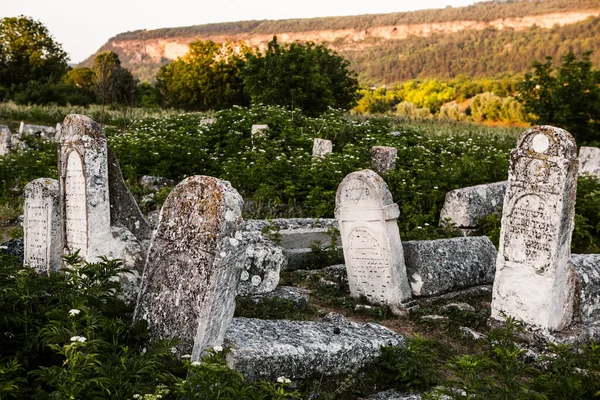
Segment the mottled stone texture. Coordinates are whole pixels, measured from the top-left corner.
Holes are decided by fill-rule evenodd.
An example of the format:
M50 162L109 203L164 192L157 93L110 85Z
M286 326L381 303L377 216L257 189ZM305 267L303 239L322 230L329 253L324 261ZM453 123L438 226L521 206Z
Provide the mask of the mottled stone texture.
M588 173L600 178L600 148L594 147L588 147L582 146L579 150L579 174Z
M242 262L243 268L240 275L240 280L238 284L238 294L257 294L271 292L276 288L279 282L280 274L281 269L286 269L287 261L283 248L262 235L258 232L243 232L242 239L244 250L242 257Z
M24 258L24 241L21 239L11 239L7 241L0 244L0 254L9 256L14 257L19 261L22 262Z
M332 153L333 145L331 141L326 139L314 138L313 144L312 155L313 158L322 159L328 154Z
M392 170L395 168L397 156L397 149L393 147L381 146L375 146L371 148L371 167L381 173L384 173Z
M426 297L435 296L476 286L494 283L495 265L497 254L495 247L487 237L465 237L458 238L423 241L408 241L402 243L403 247L407 272L413 295L417 297Z
M232 347L227 357L228 365L252 380L265 379L273 380L281 376L293 379L303 378L315 373L329 375L352 372L381 355L381 346L404 346L403 337L380 325L372 323L361 324L347 321L342 317L335 322L268 320L235 318L226 333L225 344Z
M60 133L58 162L62 248L65 255L79 250L80 257L89 262L96 262L103 256L122 259L126 267L132 270L133 274L124 274L120 278L124 291L124 301L133 302L139 289L139 279L143 269L147 246L148 229L139 218L141 214L134 212L137 206L124 185L118 164L113 157L109 163L109 154L104 133L100 126L88 117L81 115L68 115L63 122Z
M28 183L24 189L24 219L23 223L24 233L24 264L33 267L40 273L47 274L51 271L58 271L61 266L61 256L62 250L61 245L59 199L59 185L57 180L48 178L40 178Z
M575 277L570 261L570 245L573 226L578 164L576 143L569 133L561 129L548 126L530 128L521 137L516 148L511 153L508 185L503 210L502 225L492 303L492 318L503 320L505 315L546 330L561 330L570 324L572 319L575 287Z
M55 128L49 126L45 126L25 124L21 122L18 133L22 136L26 136L28 135L33 136L37 136L48 139L53 139L56 133Z
M445 202L440 213L440 225L453 225L459 228L475 228L479 226L479 220L497 211L502 207L507 185L507 181L474 186L453 190L447 193L445 198Z
M12 134L10 130L7 126L1 125L0 126L0 156L3 156L9 154L11 149L11 140Z
M154 176L149 176L145 175L140 178L139 182L142 187L152 192L157 192L164 187L170 186L174 186L175 182L173 180L162 177Z
M148 247L152 232L151 227L141 212L135 199L126 186L122 174L119 164L113 151L107 147L108 163L109 193L111 225L121 224L125 227L142 243L144 248Z
M178 349L182 354L190 353L196 361L205 348L221 344L226 329L233 317L237 287L242 268L243 247L241 243L242 214L243 200L238 193L228 182L205 176L192 176L179 183L170 194L162 208L158 226L153 236L142 280L142 287L135 312L135 320L146 319L151 337L157 338L180 338L182 342Z
M374 303L402 308L402 302L411 298L411 290L407 278L402 245L396 220L399 215L398 205L393 202L392 196L386 184L381 177L371 170L362 170L347 175L339 186L336 195L335 216L339 223L351 294L356 297L365 296Z
M303 310L309 308L309 290L302 288L290 286L279 286L274 290L267 293L252 295L251 299L258 304L262 302L266 299L277 299L291 303L296 310Z
M264 227L272 226L282 230L287 230L291 231L301 229L310 229L327 228L330 226L338 227L338 223L335 219L319 218L279 218L281 219L263 220L248 220L244 221L244 231L261 231Z
M266 137L267 133L269 129L269 126L265 124L256 124L251 126L251 137L254 138L262 137Z
M578 297L575 302L580 306L576 310L576 317L584 326L588 326L600 323L600 254L573 254L571 260L572 266L578 278Z

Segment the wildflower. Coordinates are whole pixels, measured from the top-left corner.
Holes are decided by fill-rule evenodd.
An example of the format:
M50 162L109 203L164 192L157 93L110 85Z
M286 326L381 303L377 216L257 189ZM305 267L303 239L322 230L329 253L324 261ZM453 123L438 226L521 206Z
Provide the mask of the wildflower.
M187 354L186 355L182 355L181 358L186 359L190 359L191 357L191 355Z
M218 353L218 352L222 352L223 351L223 347L221 346L220 346L216 345L218 346L213 346L213 350Z
M85 337L81 336L74 336L70 338L71 343L72 342L79 342L84 343L87 339Z
M197 366L201 365L201 362L197 361L195 361L190 364L193 366Z
M277 378L277 382L285 384L287 384L291 383L291 380L290 380L283 376L281 376Z
M69 311L69 315L72 316L74 316L80 314L81 310L77 309L72 309Z

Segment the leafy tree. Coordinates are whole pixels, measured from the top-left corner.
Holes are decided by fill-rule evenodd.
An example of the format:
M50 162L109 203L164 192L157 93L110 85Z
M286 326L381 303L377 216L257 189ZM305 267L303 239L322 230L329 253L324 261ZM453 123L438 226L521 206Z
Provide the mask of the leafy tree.
M570 51L562 60L561 65L555 70L553 66L551 57L546 57L546 63L535 61L532 65L535 71L527 74L520 88L519 99L524 103L526 112L531 113L530 122L538 124L548 124L561 127L572 133L580 144L600 140L600 71L592 69L591 52L584 52L580 60Z
M42 82L54 82L60 79L66 72L68 58L67 54L62 48L61 44L57 43L42 23L24 15L17 17L7 17L0 20L0 87L4 88L4 93L10 95L18 91L31 81Z
M66 84L89 90L93 90L95 85L94 80L94 72L90 68L86 67L79 67L77 68L73 68L68 71L63 78L63 80Z
M189 110L197 110L224 109L236 105L247 105L248 102L244 94L240 71L244 63L244 54L250 50L246 46L236 47L227 42L220 44L209 40L190 43L189 51L186 55L161 68L157 76L157 85L166 105Z
M251 98L252 103L260 103L272 105L281 105L293 109L298 107L310 115L314 115L324 111L329 107L348 109L355 105L357 97L358 83L354 73L350 71L348 61L323 45L316 45L312 42L279 44L276 37L269 43L265 54L249 54L247 63L242 72L245 91Z

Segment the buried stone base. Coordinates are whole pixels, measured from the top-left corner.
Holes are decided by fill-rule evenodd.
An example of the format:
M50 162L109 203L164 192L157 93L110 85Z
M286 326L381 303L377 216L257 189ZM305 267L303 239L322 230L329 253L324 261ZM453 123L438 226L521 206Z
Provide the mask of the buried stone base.
M224 344L232 348L227 356L227 362L230 367L240 372L247 378L253 380L264 379L273 380L281 376L293 379L305 378L315 373L329 375L352 372L379 356L382 346L404 346L404 337L378 324L349 322L336 313L335 317L327 315L324 322L308 321L266 320L243 318L235 318L226 332Z

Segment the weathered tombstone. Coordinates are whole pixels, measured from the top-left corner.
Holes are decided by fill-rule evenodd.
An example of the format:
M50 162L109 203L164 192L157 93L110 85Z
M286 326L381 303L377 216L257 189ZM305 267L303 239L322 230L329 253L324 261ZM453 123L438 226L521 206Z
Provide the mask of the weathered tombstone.
M384 173L393 170L395 167L397 156L397 149L393 147L383 146L374 146L371 150L371 164L374 169L382 173Z
M399 215L398 205L393 202L392 196L386 184L381 177L371 170L363 170L347 175L337 189L335 214L340 226L340 230L351 293L356 297L363 295L374 303L385 304L402 309L402 302L411 298L411 289L408 282L401 240L396 220Z
M80 115L68 115L63 122L60 138L59 155L59 182L62 241L63 253L68 254L79 250L79 255L86 261L95 262L102 256L123 259L125 265L141 274L145 257L144 241L149 239L151 230L139 212L123 183L119 168L113 155L109 156L105 135L100 126L88 117ZM122 278L123 285L130 283L134 285L135 277ZM134 296L137 288L125 288L128 296ZM137 214L133 213L137 209Z
M581 146L579 152L579 174L585 173L589 173L596 176L600 179L600 148L594 147L589 147Z
M333 146L331 141L326 139L314 138L312 154L312 158L322 159L328 154L332 153Z
M264 236L259 232L243 232L242 237L242 245L244 249L244 253L241 258L243 268L240 275L240 280L238 284L238 294L245 295L267 293L275 290L279 282L281 269L286 269L287 261L283 248Z
M251 126L251 137L254 138L262 137L264 138L266 136L269 129L269 126L265 124L256 124Z
M216 120L216 118L202 118L199 123L200 126L210 126L215 124Z
M490 215L499 210L502 206L506 191L507 181L493 183L480 185L457 189L448 192L445 197L445 201L440 213L440 226L452 225L458 228L474 229L480 226L480 219Z
M40 273L47 274L51 271L59 271L61 264L61 247L59 201L59 185L57 180L48 178L40 178L28 183L24 189L24 264L33 267Z
M0 126L0 156L3 156L9 154L11 149L11 138L12 134L10 130L7 126L1 125Z
M205 176L192 176L177 185L168 197L162 208L158 227L154 233L144 271L141 290L134 316L136 320L146 319L151 337L166 338L180 337L182 343L177 349L183 354L191 352L192 360L197 360L205 348L222 344L225 331L233 317L238 280L242 271L241 258L244 249L241 245L242 214L243 200L228 182Z
M573 227L578 164L576 143L571 135L563 129L547 126L530 128L521 137L516 148L511 153L508 185L504 203L501 232L492 302L492 317L501 321L506 316L511 316L528 324L548 330L560 330L571 323L574 304L575 279L570 260L570 246Z

